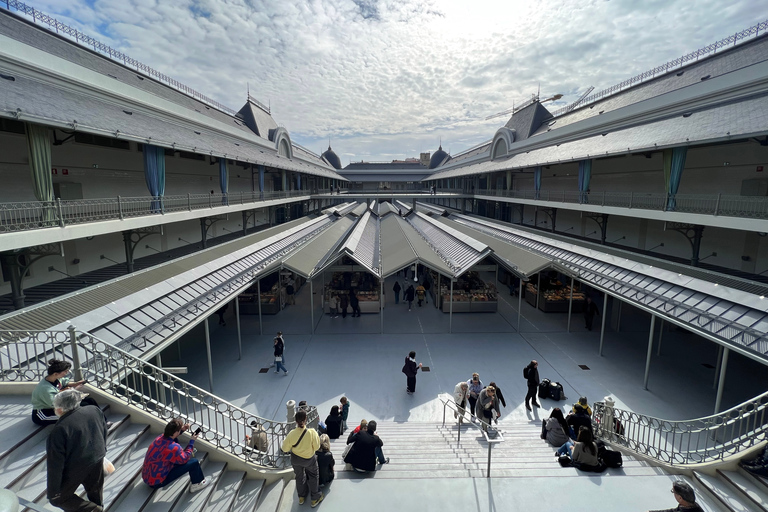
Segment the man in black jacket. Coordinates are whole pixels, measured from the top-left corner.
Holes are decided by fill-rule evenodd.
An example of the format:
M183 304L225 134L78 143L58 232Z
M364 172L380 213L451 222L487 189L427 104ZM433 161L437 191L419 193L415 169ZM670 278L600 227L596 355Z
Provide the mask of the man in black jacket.
M525 400L525 406L528 411L533 411L529 404L529 400L532 400L532 404L537 407L541 407L537 400L537 395L538 387L540 382L538 370L537 371L538 364L536 360L532 360L526 368L528 370L527 375L527 381L528 391Z
M346 457L344 458L344 462L350 464L357 472L373 471L377 470L375 466L377 461L381 464L385 464L389 462L389 458L384 457L382 448L383 442L375 433L377 425L376 421L370 421L367 425L367 430L361 430L357 433L351 433L346 444L354 443Z
M573 412L566 417L566 422L573 430L577 436L581 426L587 427L591 432L593 431L591 418L587 415L586 410L578 403L573 406Z
M66 511L102 511L104 474L103 469L103 460L106 454L107 427L103 413L99 407L91 406L79 407L83 396L78 390L65 390L56 395L53 402L54 410L59 419L47 439L47 497L50 503ZM85 489L88 500L84 500L75 493L81 483Z

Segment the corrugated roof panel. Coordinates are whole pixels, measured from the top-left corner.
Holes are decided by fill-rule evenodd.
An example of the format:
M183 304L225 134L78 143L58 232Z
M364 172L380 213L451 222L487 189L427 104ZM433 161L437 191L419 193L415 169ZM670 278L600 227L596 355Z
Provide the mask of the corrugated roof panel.
M282 261L284 266L294 271L305 278L310 278L319 264L323 261L327 254L337 246L339 242L346 234L355 223L354 219L345 216L338 219L328 228L298 250Z
M388 215L380 221L381 257L381 273L384 278L395 273L403 268L412 264L417 260L417 256L415 252L404 233L402 225L404 222L398 215Z
M388 218L394 219L398 224L402 230L408 242L416 254L418 260L427 266L447 276L458 277L459 274L433 249L415 229L402 218L393 216Z

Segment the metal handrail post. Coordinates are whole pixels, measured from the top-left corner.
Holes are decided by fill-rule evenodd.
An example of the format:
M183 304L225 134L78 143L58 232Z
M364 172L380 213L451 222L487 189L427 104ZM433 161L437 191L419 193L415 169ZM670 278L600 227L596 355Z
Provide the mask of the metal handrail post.
M82 372L77 343L77 339L75 327L71 324L68 328L70 339L70 343L72 351L72 355L73 363L74 368L75 380L78 381L82 380Z
M486 478L490 478L491 460L491 452L493 444L493 443L489 442L488 445L488 454L487 469Z
M717 216L719 213L719 208L721 197L721 193L718 193L715 207L713 216Z
M188 211L192 211L191 202L191 194L189 193L187 193L187 199Z
M61 228L65 227L65 226L62 207L60 198L56 198L57 209L59 218L59 224Z
M120 195L118 195L117 198L118 202L119 218L120 220L124 220L124 214L123 210L122 199Z

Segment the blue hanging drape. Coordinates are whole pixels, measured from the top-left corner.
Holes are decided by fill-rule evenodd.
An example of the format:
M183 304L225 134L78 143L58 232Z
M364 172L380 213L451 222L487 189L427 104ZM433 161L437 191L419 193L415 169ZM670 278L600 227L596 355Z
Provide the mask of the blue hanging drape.
M666 208L669 211L674 211L676 207L676 195L678 191L687 155L687 147L677 147L670 150L664 150L664 164L665 186L666 192L668 196Z
M259 176L259 183L260 199L264 199L264 184L265 172L265 168L262 164L258 166Z
M40 201L44 203L42 214L43 220L50 221L54 219L53 207L54 193L51 169L52 162L51 155L50 128L38 125L26 123L26 134L29 163L35 196Z
M145 144L143 148L145 179L148 189L153 198L151 205L151 212L162 212L163 207L162 202L162 196L164 196L165 182L165 153L163 148Z
M219 161L220 187L222 195L222 205L228 205L228 175L227 160L220 158Z
M541 183L541 178L542 170L541 166L537 166L534 170L534 179L535 195L535 199L540 199Z
M592 160L583 160L579 162L578 172L579 203L588 203L588 193L590 188L590 184Z

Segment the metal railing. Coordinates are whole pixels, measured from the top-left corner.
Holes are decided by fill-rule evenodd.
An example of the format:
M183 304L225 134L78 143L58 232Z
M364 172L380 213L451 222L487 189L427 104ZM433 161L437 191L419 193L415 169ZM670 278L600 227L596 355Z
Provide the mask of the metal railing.
M762 32L768 31L768 19L746 29L687 54L623 81L615 85L584 98L579 104L580 108L621 90L683 66L689 62L696 61L700 58L715 53L717 50L734 46L740 41L754 37L755 38ZM553 112L552 115L556 117L568 112L568 105Z
M496 430L496 437L490 437L488 431L481 426L470 421L468 425L480 430L488 445L488 453L486 474L486 478L490 478L492 454L492 447L497 444L505 441L500 431ZM439 398L443 405L443 426L445 426L446 416L446 409L450 410L454 412L454 417L458 418L457 439L457 449L461 441L461 426L464 421L466 409L460 407L451 399L447 400Z
M606 192L586 193L575 190L542 190L538 192L534 190L483 189L474 191L475 195L592 205L636 209L656 210L744 218L768 219L768 197L715 194L678 194L626 192Z
M660 419L612 407L603 402L595 402L593 424L596 437L624 445L627 449L670 465L680 466L721 461L762 442L768 432L768 391L726 411L710 416L696 419L676 421Z
M280 422L261 418L230 403L215 395L128 353L87 333L70 328L70 331L0 331L0 382L38 382L47 375L47 360L54 358L70 361L76 379L88 379L90 385L124 403L164 421L178 416L190 424L203 425L202 440L250 464L277 469L290 468L290 459L279 449L285 437L294 426L293 422ZM267 434L267 447L265 451L248 448L245 442L245 435L252 435L254 422ZM308 413L308 425L317 424L318 416L316 408L310 407Z
M191 194L155 197L149 196L67 200L0 203L0 233L31 230L110 220L122 220L129 218L214 208L215 207L250 204L275 199L287 199L311 194L309 190L294 190L273 192L244 192L224 194Z
M59 21L55 18L20 1L14 0L0 0L0 6L9 11L13 8L18 12L30 17L34 23L45 25L58 34L69 36L74 39L76 43L89 48L127 66L131 67L148 76L166 84L187 95L211 106L221 111L234 116L236 111L206 96L170 77L140 62L86 34L74 28Z

